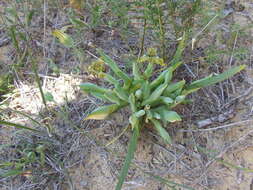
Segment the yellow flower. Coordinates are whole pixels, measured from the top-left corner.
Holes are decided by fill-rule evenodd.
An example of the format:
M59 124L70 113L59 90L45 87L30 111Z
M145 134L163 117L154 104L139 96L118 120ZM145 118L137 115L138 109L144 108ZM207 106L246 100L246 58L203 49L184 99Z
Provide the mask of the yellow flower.
M158 57L159 56L153 58L153 63L163 66L167 65L165 64L163 59Z
M139 58L138 62L141 63L147 62L151 59L149 58L151 57L144 55L143 56Z
M147 53L148 56L152 57L157 56L157 49L155 48L148 48Z
M167 65L165 64L163 59L158 56L157 55L157 49L155 48L148 48L147 53L147 54L142 56L142 57L139 58L138 62L141 63L147 62L150 63L157 64L163 66Z
M104 77L104 73L106 70L104 61L102 59L98 59L98 60L92 62L90 66L88 68L88 72L92 75L93 75L98 78L102 78Z

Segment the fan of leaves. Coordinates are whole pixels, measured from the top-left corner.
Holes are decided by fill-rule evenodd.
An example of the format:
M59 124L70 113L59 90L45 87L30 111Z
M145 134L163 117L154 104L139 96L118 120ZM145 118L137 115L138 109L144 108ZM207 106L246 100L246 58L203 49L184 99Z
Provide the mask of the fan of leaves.
M222 81L232 76L246 67L244 65L235 67L221 74L213 76L209 76L200 80L195 81L187 85L185 80L177 82L172 82L173 73L182 63L180 60L184 45L184 40L182 40L177 49L174 59L170 62L170 66L163 71L156 79L151 80L153 74L155 61L154 60L155 55L150 56L150 53L139 59L140 60L144 60L148 63L144 72L141 72L138 61L132 62L132 75L129 75L122 71L114 61L100 50L97 50L105 64L108 65L113 72L115 76L105 73L104 72L105 80L113 85L113 89L103 88L91 83L85 83L80 85L82 90L98 98L107 102L111 102L111 104L99 107L87 116L86 119L92 119L101 120L106 118L112 113L126 106L129 106L131 110L131 114L129 121L132 127L133 133L129 143L128 152L119 179L116 190L120 190L126 176L136 149L137 141L140 134L140 129L144 126L144 122L148 123L152 123L157 132L166 143L172 143L171 137L165 128L166 124L182 120L179 114L172 109L176 106L186 100L186 96L191 93L196 91L203 87Z

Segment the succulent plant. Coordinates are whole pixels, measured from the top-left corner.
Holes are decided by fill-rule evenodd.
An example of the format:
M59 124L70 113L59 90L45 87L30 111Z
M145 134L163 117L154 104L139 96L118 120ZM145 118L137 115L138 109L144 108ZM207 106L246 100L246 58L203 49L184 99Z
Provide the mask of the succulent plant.
M132 75L129 75L122 71L112 59L102 51L98 49L98 52L106 65L108 65L113 72L115 77L104 72L104 79L109 83L113 85L113 89L103 88L91 83L85 83L80 85L80 88L84 91L111 104L99 107L89 114L85 119L91 119L100 120L105 119L111 114L124 107L129 106L131 110L131 115L129 119L133 133L129 143L128 152L119 179L116 190L120 190L122 186L135 151L138 138L141 130L145 123L152 123L154 127L165 143L172 143L171 137L165 128L166 124L182 120L179 114L172 109L182 102L186 101L186 96L191 93L196 91L201 88L219 82L228 78L245 68L244 65L235 67L221 74L207 77L200 80L195 81L187 85L185 80L177 82L172 82L173 73L182 63L180 60L184 42L181 42L173 60L170 62L170 66L163 71L158 77L152 80L154 67L152 62L150 62L142 73L140 69L138 61L132 63ZM149 60L146 56L145 61Z

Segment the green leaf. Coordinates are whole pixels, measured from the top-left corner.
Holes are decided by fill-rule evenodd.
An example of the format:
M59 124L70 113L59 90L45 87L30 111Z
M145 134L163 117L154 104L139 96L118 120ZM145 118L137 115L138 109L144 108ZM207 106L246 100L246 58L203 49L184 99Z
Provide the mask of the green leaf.
M168 85L164 83L165 84L160 85L157 89L155 89L147 99L143 101L141 105L143 106L149 104L150 104L155 101L161 96L163 92L166 88Z
M169 97L173 98L174 99L179 96L181 96L182 92L182 88L180 88L178 89L172 93L171 93ZM183 94L183 96L184 96L184 95Z
M2 162L4 163L0 163L0 168L10 167L15 165L15 162Z
M135 96L137 99L141 99L142 97L142 91L143 90L139 89L135 92Z
M145 71L144 70L144 75L146 79L148 79L152 76L154 68L154 64L153 63L149 63Z
M141 80L142 77L141 77L138 65L138 63L134 61L132 64L133 64L133 68L132 68L134 79L135 80Z
M30 151L30 152L27 153L26 158L27 160L26 161L27 163L31 163L34 162L36 157L35 152Z
M185 89L182 94L185 95L187 95L199 90L201 88L193 88L191 89ZM207 81L213 77L213 74L212 74L208 76L199 80L195 81L195 82L199 82L200 83L206 81ZM194 83L193 81L192 85Z
M159 134L163 139L166 143L171 144L172 142L171 138L167 131L164 129L159 121L155 119L151 119L151 121L154 125Z
M179 97L178 95L174 101L177 103L180 103L185 100L185 97L187 96L181 95Z
M121 100L116 96L114 92L108 92L104 94L104 97L109 101L113 103L115 103L119 105L121 105Z
M172 98L168 97L160 96L160 98L159 98L161 102L167 105L169 105L173 103L174 101Z
M136 90L140 89L145 81L146 80L141 80L143 79L139 80L135 80L133 81L129 90L130 95L131 93L135 93Z
M130 106L131 110L133 113L137 111L136 101L135 98L134 94L130 94L129 98L128 102L129 101Z
M172 77L172 70L169 68L167 73L165 75L165 84L167 84L171 81Z
M160 109L158 112L161 116L163 120L167 122L171 122L182 121L181 117L177 114L178 113L174 111L170 111L165 109Z
M85 119L86 120L92 119L97 120L102 120L104 119L114 112L121 108L123 106L120 106L116 104L112 104L112 105L103 106L99 107L89 114Z
M150 95L150 91L151 91L149 82L146 80L145 80L142 85L143 97L144 100L148 98Z
M44 95L46 101L53 102L54 101L54 97L53 96L50 92L46 92Z
M126 102L128 102L129 95L128 94L124 89L119 86L116 86L114 90L114 91L120 99L121 99Z
M154 80L150 83L150 88L153 89L157 87L159 85L164 82L167 84L169 83L172 78L173 74L173 67L169 67L169 68L165 70Z
M9 30L9 34L12 41L13 45L18 53L20 53L19 40L18 42L17 37L16 33L17 35L17 30L15 26L11 26Z
M201 88L194 88L190 89L186 90L186 89L182 91L182 94L186 96L186 95L190 94L199 90Z
M0 124L3 125L9 126L21 129L24 129L36 132L40 132L41 131L28 127L18 124L14 123L1 120L0 119Z
M115 86L121 85L120 84L118 80L117 80L112 76L106 73L103 75L105 75L104 78L106 81L114 85Z
M103 101L107 102L108 100L104 95L105 93L91 92L90 94L95 97Z
M71 17L73 18L69 18L70 22L74 25L79 28L87 28L90 26L88 24L81 20L77 18Z
M139 121L137 117L133 114L129 117L129 122L131 125L133 130L133 125L134 127L137 123L138 124Z
M185 101L186 96L184 95L179 95L181 96L177 96L174 101L174 103L169 107L172 108L173 108L179 104Z
M139 118L145 115L145 111L144 110L140 110L134 113L134 115L138 118Z
M0 173L0 177L5 178L5 177L9 177L19 175L23 173L22 169L12 169L14 170L10 170L5 173L1 174Z
M185 80L184 80L171 84L169 84L167 88L164 90L163 95L165 96L169 96L170 94L178 89L182 89L183 88L185 84Z
M156 112L153 112L152 114L155 119L160 120L161 119L161 115Z
M116 186L115 190L121 190L123 184L126 177L128 173L129 168L132 160L134 157L134 152L136 151L138 136L139 138L139 124L136 124L133 128L133 133L129 143L127 154L125 159L124 164L121 170L119 177L118 182Z
M181 61L183 50L184 52L185 47L185 43L187 36L186 38L186 34L184 34L181 41L180 41L175 54L174 54L173 58L170 62L169 64L171 65L175 65L177 63Z
M102 94L108 92L109 90L98 86L94 84L90 83L82 83L84 84L80 84L81 91L82 89L84 92L91 93L91 92L102 93Z
M156 99L156 100L149 104L152 106L152 107L160 105L164 105L164 104L169 106L174 103L174 100L172 98L168 97L160 96L160 97Z
M153 89L162 83L163 83L165 77L167 72L168 72L168 69L165 70L154 80L150 83L150 88Z
M45 155L44 150L45 152L45 147L42 145L40 145L36 147L36 152L40 154L40 163L42 167L45 165Z
M127 74L120 70L117 64L107 55L100 49L97 49L98 53L100 54L101 58L105 63L105 64L109 66L112 70L119 78L124 80L124 82L126 85L130 83L131 83L131 79Z
M197 89L211 85L222 81L227 79L231 77L242 70L245 69L246 66L245 65L241 65L230 69L226 71L221 74L217 75L211 77L209 76L203 79L195 81L188 86L186 88L183 92L184 95L186 95L189 93L186 91L190 91L196 89Z
M170 67L172 71L172 72L176 70L180 65L182 65L183 62L179 61L181 62L176 62L176 63L170 66Z
M28 13L27 15L26 13L26 19L25 17L26 25L29 26L30 26L32 18L35 12L34 10L30 10Z

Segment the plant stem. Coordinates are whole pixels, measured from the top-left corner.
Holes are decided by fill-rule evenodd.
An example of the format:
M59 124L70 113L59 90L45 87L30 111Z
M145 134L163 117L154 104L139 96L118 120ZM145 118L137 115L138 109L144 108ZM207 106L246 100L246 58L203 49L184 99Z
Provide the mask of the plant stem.
M32 58L32 68L35 74L35 79L37 84L39 88L40 93L42 98L43 103L46 109L47 109L47 105L43 90L41 85L40 80L37 69L36 65L34 60Z
M146 18L144 19L143 34L141 40L141 45L140 49L141 49L139 56L140 57L143 55L144 47L145 36L146 32L146 28L147 22Z
M159 0L156 0L158 12L159 19L159 23L160 37L161 45L162 53L162 57L165 62L166 60L165 45L165 33L163 24L162 11L161 12L160 7Z

